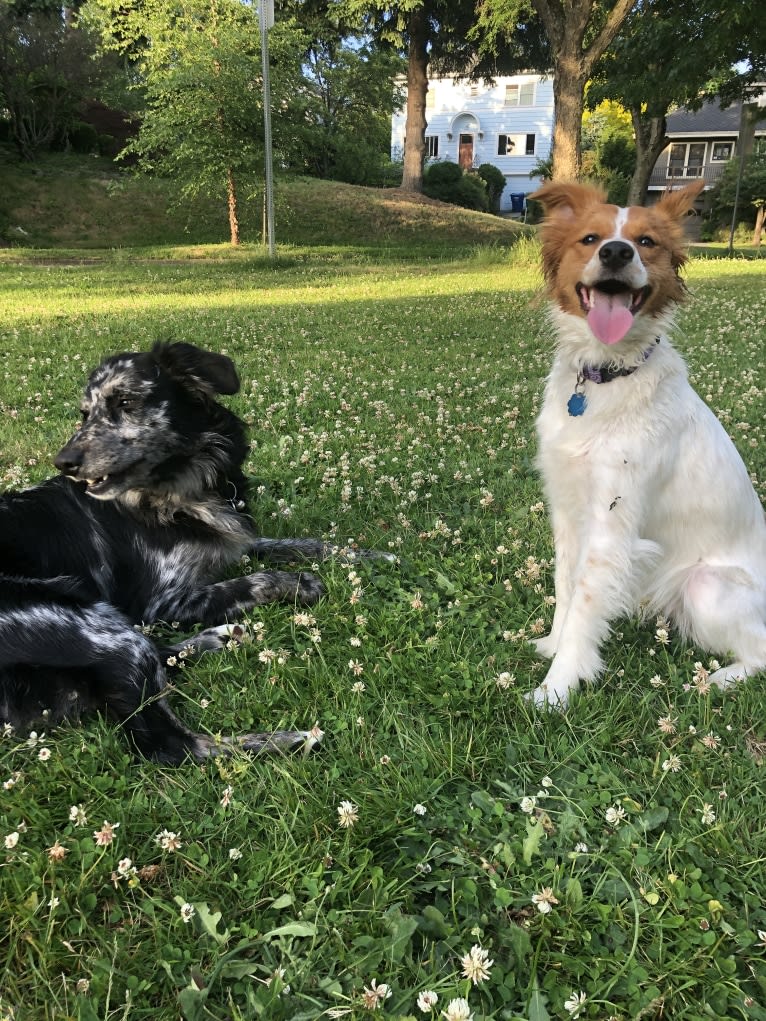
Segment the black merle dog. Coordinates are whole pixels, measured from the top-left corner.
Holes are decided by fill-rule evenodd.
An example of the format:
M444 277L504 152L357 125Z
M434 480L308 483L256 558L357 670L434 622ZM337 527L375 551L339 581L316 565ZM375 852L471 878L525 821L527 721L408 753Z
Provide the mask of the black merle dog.
M61 475L28 490L0 497L0 719L16 728L77 719L88 710L101 710L120 722L137 750L161 762L178 763L188 756L201 760L234 745L253 751L309 746L315 735L300 731L248 734L219 741L191 731L172 713L164 696L168 658L221 648L230 639L226 626L245 610L275 600L309 605L325 591L314 574L269 570L221 581L216 579L246 553L278 561L322 559L332 551L319 540L259 540L246 513L246 482L241 470L248 446L243 422L215 399L218 394L236 394L240 383L231 359L184 343L157 343L149 353L124 353L106 359L90 376L82 402L82 425L54 460ZM160 621L207 628L194 638L162 649L136 627Z

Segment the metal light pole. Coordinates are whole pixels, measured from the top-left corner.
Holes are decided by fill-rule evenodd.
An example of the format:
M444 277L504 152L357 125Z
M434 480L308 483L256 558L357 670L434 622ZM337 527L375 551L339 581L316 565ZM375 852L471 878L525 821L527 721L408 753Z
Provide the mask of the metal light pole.
M273 175L273 163L271 117L270 76L268 45L268 30L274 25L274 0L259 0L259 20L261 43L263 94L265 163L265 207L266 233L269 255L273 259L275 254Z

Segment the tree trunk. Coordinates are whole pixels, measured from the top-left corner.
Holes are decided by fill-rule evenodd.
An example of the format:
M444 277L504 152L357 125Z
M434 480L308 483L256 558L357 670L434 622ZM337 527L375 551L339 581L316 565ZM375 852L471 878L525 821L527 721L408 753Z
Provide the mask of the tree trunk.
M646 199L651 172L668 141L666 133L666 119L664 114L652 116L642 112L640 108L630 108L636 144L636 166L630 184L627 201L629 205L643 205Z
M234 246L240 245L240 237L236 185L232 168L227 168L227 189L228 209L230 232L230 243Z
M582 168L582 147L581 140L584 103L584 88L586 81L578 64L572 59L567 59L562 55L556 65L553 78L555 116L552 146L552 176L555 181L573 181L579 178Z
M761 241L766 219L766 204L762 204L757 207L756 219L752 243L754 247L760 247Z
M584 102L584 89L596 63L608 47L636 0L616 0L599 26L601 7L595 0L530 0L545 29L554 59L553 85L554 93L553 176L554 180L576 180L581 174L581 131Z
M411 13L408 25L409 44L408 49L407 99L402 190L423 192L423 169L425 156L426 102L428 83L427 73L428 69L428 22L422 7Z

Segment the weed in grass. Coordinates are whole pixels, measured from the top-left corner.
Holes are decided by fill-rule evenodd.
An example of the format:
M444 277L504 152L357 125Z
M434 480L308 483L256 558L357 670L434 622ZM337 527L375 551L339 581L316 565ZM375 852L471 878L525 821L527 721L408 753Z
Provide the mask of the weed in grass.
M578 697L566 715L539 716L521 697L538 682L540 667L526 642L551 620L552 544L533 464L533 428L551 344L543 315L534 306L536 269L493 258L427 262L304 256L274 268L241 253L214 262L113 259L79 265L0 262L2 352L0 475L5 486L30 484L48 474L49 458L70 432L86 370L105 353L171 337L223 349L240 365L244 389L233 402L251 424L256 517L265 534L319 534L395 551L399 564L321 565L329 596L309 613L271 606L249 619L250 642L184 669L174 696L192 727L224 732L317 721L327 736L314 759L225 759L172 771L131 759L114 727L102 721L35 735L5 733L0 742L3 970L1 1010L18 1021L61 1018L195 1019L363 1017L586 1018L766 1018L766 924L763 677L721 694L706 683L710 658L680 644L663 622L619 621L608 645L604 683ZM762 262L710 262L690 268L691 301L678 336L696 383L735 437L762 493L766 472L763 409L766 304Z

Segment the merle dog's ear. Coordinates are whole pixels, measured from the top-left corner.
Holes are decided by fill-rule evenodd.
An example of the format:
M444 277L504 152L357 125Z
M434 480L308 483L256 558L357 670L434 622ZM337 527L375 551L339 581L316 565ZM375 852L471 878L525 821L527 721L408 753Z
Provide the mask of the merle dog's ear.
M203 350L191 344L183 342L170 343L158 342L152 348L151 354L158 366L175 380L187 388L211 396L215 394L234 394L239 391L240 381L233 362L227 356Z

